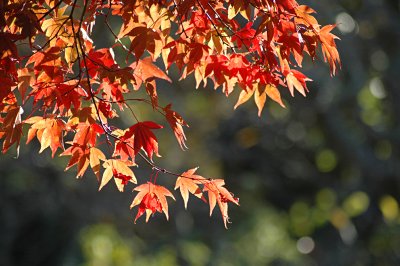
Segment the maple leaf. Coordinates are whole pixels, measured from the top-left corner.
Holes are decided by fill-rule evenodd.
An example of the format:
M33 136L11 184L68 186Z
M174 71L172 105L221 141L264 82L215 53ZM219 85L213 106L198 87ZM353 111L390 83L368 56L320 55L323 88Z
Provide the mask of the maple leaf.
M18 83L19 81L18 88L23 102L24 104L25 100L26 92L29 86L33 85L34 81L34 76L32 71L27 68L23 68L18 70Z
M183 128L183 126L189 127L180 115L176 112L171 109L171 103L164 108L162 109L164 110L167 121L172 129L177 140L182 150L187 149L186 143L186 137Z
M229 223L228 208L228 202L231 202L239 206L239 199L234 197L224 186L225 184L224 180L220 179L213 179L204 183L204 191L208 191L208 198L210 209L210 217L217 203L221 212L221 213L225 228L227 228L227 223Z
M135 155L143 148L150 160L152 160L153 152L156 156L160 157L158 150L158 143L156 138L154 134L150 129L160 129L164 127L151 121L145 121L143 122L139 122L130 127L126 133L122 137L122 139L128 139L134 136L134 143L133 147Z
M237 42L238 47L240 48L243 46L249 47L251 44L251 40L253 39L256 32L257 31L251 28L253 24L252 22L248 22L245 26L245 27L235 33L235 34L232 38L232 40L233 42Z
M258 116L260 117L266 101L267 97L267 96L277 103L282 107L286 107L282 101L279 90L272 84L268 84L265 86L258 86L256 90L255 91L254 98L255 96L255 102L258 108Z
M135 87L137 90L143 82L147 81L151 81L157 78L163 79L169 82L172 82L172 80L158 67L153 63L151 57L147 57L142 59L141 59L136 62L132 63L130 67L134 70L134 74L137 78L138 76L138 81Z
M65 170L66 171L72 167L72 166L77 165L77 178L82 177L86 171L89 165L90 165L98 180L100 180L100 160L106 161L106 157L102 151L95 147L90 147L90 148L85 145L80 145L75 142L62 153L61 152L60 156L71 156L70 160Z
M265 86L265 90L264 90L268 97L270 98L277 103L282 107L285 107L284 103L282 101L279 90L273 85L269 84Z
M158 96L156 88L156 84L155 80L153 80L149 82L146 82L146 91L150 98L153 108L154 109L158 107Z
M108 49L102 48L104 49L95 50L91 49L87 56L90 60L87 61L87 65L89 73L90 76L95 77L97 76L101 67L106 68L112 68L116 63L114 59L113 54L114 54L112 48Z
M92 169L97 178L98 182L100 179L100 160L105 162L106 158L103 152L99 149L95 147L91 147L90 149L89 162Z
M254 100L258 108L258 116L261 116L261 113L264 107L266 100L267 100L267 96L279 104L283 107L285 107L284 103L282 101L279 90L273 85L272 84L268 84L264 86L263 86L259 84L254 84L253 89L248 91L244 90L242 90L240 94L236 104L235 103L234 109L246 102L254 95Z
M155 80L156 78L163 79L169 82L172 82L170 78L159 68L153 63L151 57L147 57L143 59L139 59L137 62L132 63L130 67L134 70L134 74L136 78L137 76L137 81L134 85L134 90L138 90L143 83L145 83L146 91L150 98L154 109L158 106L158 102L157 89Z
M22 130L21 115L23 111L22 107L14 107L8 111L6 116L0 125L0 139L5 137L3 144L2 152L4 153L7 152L10 147L14 144L16 144L17 156L18 158L19 152L20 142L22 134Z
M146 211L146 222L148 222L150 215L160 211L160 213L164 212L167 220L169 219L168 210L168 205L166 197L170 197L175 200L174 196L169 190L162 186L154 184L150 182L145 183L147 184L143 184L134 188L134 190L139 192L135 197L130 207L131 209L139 204L139 208L135 219L135 223Z
M110 100L115 101L120 105L120 109L122 107L125 101L124 100L123 93L127 93L129 91L123 87L119 82L115 82L111 83L110 82L107 77L107 79L102 82L99 87L99 89L103 91L103 95L106 100Z
M33 139L35 134L41 145L39 153L44 152L42 151L49 147L52 151L52 156L53 158L58 148L63 149L64 145L63 144L63 132L65 129L65 123L62 119L56 118L48 118L44 119L39 116L35 116L23 121L27 124L32 124L30 130L29 128L27 142L28 143Z
M123 161L116 159L108 159L103 163L103 167L105 168L99 188L99 191L110 181L113 176L117 187L120 192L123 192L124 188L128 181L136 184L137 182L136 178L133 172L130 167L136 165L132 162L128 161Z
M232 54L229 59L229 66L228 64L229 72L233 75L239 75L241 79L243 79L248 75L249 67L249 63L245 56L240 54Z
M115 145L113 156L119 156L123 161L127 161L129 158L130 157L131 157L133 161L135 157L135 153L133 148L134 144L134 139L133 137L126 139L122 137L120 139L116 140Z
M333 75L335 75L337 66L339 66L340 68L341 63L338 51L337 50L336 45L334 40L339 38L330 32L337 26L335 25L326 25L320 30L319 35L321 43L322 50L324 57L325 62L328 62L330 67L331 73Z
M60 47L55 46L49 48L42 52L37 52L32 55L26 63L26 65L28 65L32 63L34 64L34 68L37 74L40 70L42 70L46 66L54 66L60 64L61 64L60 54L62 50L61 51Z
M198 11L194 11L196 12L192 12L191 23L192 23L194 28L196 28L196 30L205 30L209 28L211 23L207 17L207 15L202 12Z
M112 105L109 103L104 101L100 101L98 104L98 108L99 110L105 117L109 118L113 118L118 116L115 111L116 110L112 109Z
M104 134L104 130L103 129L100 125L96 124L78 123L80 124L75 125L76 133L72 142L72 143L84 146L89 145L92 147L96 147L96 139L98 135L103 134Z
M296 70L290 70L290 72L286 75L286 79L289 90L292 96L294 96L294 88L304 96L306 96L306 92L308 92L308 90L305 82L308 81L313 81L300 72Z
M201 190L198 184L202 184L207 180L203 177L198 175L194 175L195 171L199 168L193 168L183 173L178 177L176 181L175 190L179 188L183 199L184 201L185 209L187 209L187 205L189 196L189 192L190 193L201 199L205 201L205 199Z
M255 89L250 89L252 90L242 90L239 95L238 99L234 107L234 109L237 109L238 107L246 102L254 95Z
M258 116L260 117L265 104L267 98L265 88L264 90L260 87L258 86L255 90L255 95L254 93L255 101L256 105L258 109Z
M77 165L77 178L82 177L83 175L86 171L89 165L89 159L90 153L89 149L86 149L86 147L76 144L75 144L66 149L63 153L60 154L60 156L71 156L71 158L65 170L66 171L70 168L75 165Z
M79 85L77 80L71 80L71 81L63 83L58 84L52 88L49 95L51 98L56 97L56 104L55 108L59 109L61 114L63 114L71 109L71 104L73 104L76 109L80 109L82 100L82 96L87 97L88 95L86 91Z
M131 46L130 44L129 52L133 52L138 61L146 50L149 52L153 59L158 57L161 52L161 50L163 43L159 34L159 33L152 29L144 26L136 26L132 30L125 35L123 31L118 37L120 38L124 36L128 36L132 37Z

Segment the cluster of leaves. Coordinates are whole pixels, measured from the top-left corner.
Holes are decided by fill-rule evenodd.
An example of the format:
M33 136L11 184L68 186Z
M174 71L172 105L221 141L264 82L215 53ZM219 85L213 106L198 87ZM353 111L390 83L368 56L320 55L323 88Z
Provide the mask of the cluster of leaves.
M36 138L41 144L40 152L50 147L53 157L60 149L63 156L71 156L67 168L77 166L77 177L82 177L90 166L99 181L101 190L112 178L121 192L128 183L138 184L132 168L137 165L137 157L150 166L153 174L148 182L133 188L138 192L130 207L139 206L135 221L146 211L147 219L156 212L164 212L168 220L168 206L166 197L174 197L168 189L155 183L159 172L177 177L175 189L180 189L186 208L189 193L208 202L202 193L207 193L211 213L218 202L225 226L228 220L228 202L238 204L238 200L224 186L224 181L195 175L196 168L179 175L159 167L153 161L153 155L159 156L157 138L152 131L164 127L152 121L139 121L130 105L134 103L147 105L162 116L173 132L181 148L186 149L184 127L188 126L179 114L173 110L171 104L161 106L157 92L157 80L171 81L167 74L173 64L178 68L182 79L193 73L197 87L211 82L215 89L220 88L228 97L236 87L241 90L235 109L253 96L260 115L268 97L283 106L279 90L287 88L293 96L295 90L306 96L308 78L295 68L301 67L304 54L315 60L318 50L321 46L323 56L330 66L331 74L335 74L340 62L331 25L321 27L313 15L314 11L307 6L300 5L294 0L253 0L249 1L223 0L208 1L204 0L82 0L6 0L0 2L0 137L3 141L2 153L7 152L13 144L19 149L21 137L27 131L27 143ZM104 17L102 25L115 40L113 47L98 49L92 39L92 31L98 22L98 17ZM137 122L126 129L116 127L115 121L126 108ZM114 55L114 48L122 48L126 56L125 62L118 62ZM120 18L119 32L115 32L109 22L111 16ZM131 96L143 89L149 98L136 98ZM24 47L29 49L28 55L22 53ZM154 64L159 59L161 67Z

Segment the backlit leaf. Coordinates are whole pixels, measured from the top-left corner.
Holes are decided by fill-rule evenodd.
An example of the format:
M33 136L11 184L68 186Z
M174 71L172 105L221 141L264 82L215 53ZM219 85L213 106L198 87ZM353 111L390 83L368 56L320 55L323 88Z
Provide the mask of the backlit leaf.
M133 189L139 192L135 197L131 205L131 209L139 204L139 208L135 218L135 222L139 218L146 212L146 222L148 222L150 215L159 212L164 212L165 215L168 221L169 217L168 212L168 205L166 197L170 197L176 200L172 194L169 190L162 186L156 185L150 182L145 183Z
M178 177L176 181L175 190L179 188L184 202L185 209L187 209L187 205L189 196L189 193L194 195L199 198L205 200L203 196L203 194L199 186L199 184L203 184L205 180L205 178L201 176L197 175L194 175L195 171L199 168L193 168L183 173Z

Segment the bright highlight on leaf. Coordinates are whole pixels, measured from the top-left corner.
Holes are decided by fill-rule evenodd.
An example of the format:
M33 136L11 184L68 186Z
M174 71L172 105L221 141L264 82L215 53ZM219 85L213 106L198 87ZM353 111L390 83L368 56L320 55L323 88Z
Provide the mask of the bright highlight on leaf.
M180 80L193 75L197 88L208 86L230 97L236 89L238 97L235 109L253 98L260 117L270 101L285 107L282 92L288 91L292 96L299 94L306 96L308 92L307 83L313 81L301 72L304 56L315 60L319 50L330 67L331 76L336 73L341 64L335 41L338 37L333 34L334 25L319 26L314 10L293 0L276 1L200 0L118 0L98 1L54 0L6 0L1 2L0 16L0 134L3 154L15 146L17 156L22 136L26 136L28 144L35 139L40 143L39 153L50 151L53 157L57 154L68 157L67 170L76 166L78 178L83 177L90 167L98 180L100 190L113 179L121 192L132 183L140 183L134 190L138 192L131 207L140 206L135 221L146 212L146 222L155 212L163 212L168 220L168 206L166 197L174 197L168 189L156 184L156 178L168 175L176 178L175 189L179 189L186 209L191 194L209 203L211 214L217 203L226 228L228 221L228 202L238 205L238 200L225 188L223 179L209 179L195 174L197 168L178 174L163 168L153 161L153 155L160 157L157 135L168 124L182 150L188 149L185 130L189 125L162 95L170 93L162 84L174 82L168 72L178 73ZM137 164L149 166L154 176L147 182L136 179L133 169ZM93 29L101 29L102 38L113 38L114 46L102 48L93 37ZM157 123L146 118L148 109L161 117ZM116 121L119 117L136 122L122 126Z

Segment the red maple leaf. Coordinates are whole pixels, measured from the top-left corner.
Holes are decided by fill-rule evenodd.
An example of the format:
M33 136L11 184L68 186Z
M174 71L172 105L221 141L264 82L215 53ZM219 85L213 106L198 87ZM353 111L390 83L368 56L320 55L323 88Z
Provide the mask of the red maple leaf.
M158 144L157 139L151 129L160 129L164 127L151 121L146 121L144 122L139 122L129 128L129 130L121 137L124 139L128 139L134 136L134 143L133 147L135 156L142 147L151 161L153 153L160 157L158 150Z
M252 39L253 39L256 32L257 31L251 28L253 24L252 22L248 22L245 27L235 33L236 34L232 37L232 41L235 42L237 42L238 47L240 48L244 45L246 47L250 47Z

